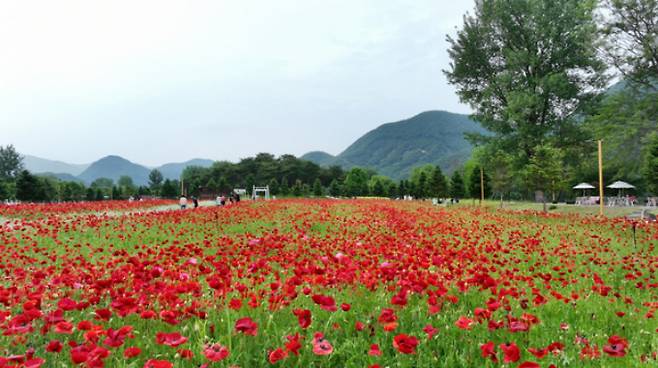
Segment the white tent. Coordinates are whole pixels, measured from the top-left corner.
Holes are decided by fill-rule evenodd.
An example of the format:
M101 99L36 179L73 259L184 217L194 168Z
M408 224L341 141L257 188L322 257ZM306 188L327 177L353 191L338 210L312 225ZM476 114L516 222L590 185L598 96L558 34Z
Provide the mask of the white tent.
M621 181L615 181L615 182L608 186L606 187L613 189L633 189L636 187L628 183Z
M595 189L595 187L594 186L587 183L581 183L573 187L573 189L584 189L582 190L589 189Z
M580 190L584 191L583 192L582 195L584 198L586 194L586 190L590 189L594 189L595 187L587 183L583 182L573 187L573 189Z
M606 187L613 189L619 189L618 197L619 196L620 198L623 194L623 190L626 189L633 189L636 187L628 183L621 181L615 181L615 182L608 186Z

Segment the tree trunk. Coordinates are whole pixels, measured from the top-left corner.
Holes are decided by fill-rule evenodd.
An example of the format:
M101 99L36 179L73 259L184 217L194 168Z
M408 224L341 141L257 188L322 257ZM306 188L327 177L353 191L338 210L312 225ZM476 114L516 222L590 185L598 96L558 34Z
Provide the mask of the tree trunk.
M501 192L500 199L500 209L504 208L503 207L503 195Z

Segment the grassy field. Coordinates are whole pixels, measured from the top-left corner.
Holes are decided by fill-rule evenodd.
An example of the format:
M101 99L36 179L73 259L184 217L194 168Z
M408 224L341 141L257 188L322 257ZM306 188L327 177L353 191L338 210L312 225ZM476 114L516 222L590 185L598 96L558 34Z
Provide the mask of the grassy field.
M570 214L578 214L584 216L599 216L599 206L580 206L562 203L554 204L548 203L549 213ZM524 211L528 210L535 211L543 211L543 204L539 203L520 201L503 201L503 209L515 211ZM608 217L623 217L642 210L645 206L621 207L610 207L604 206L604 215ZM490 200L484 200L483 205L489 208L497 209L501 208L500 201ZM464 199L456 206L479 206L479 201ZM649 213L658 213L658 208L648 208Z
M58 367L74 365L120 367L248 367L273 366L352 367L567 367L608 367L655 366L658 349L658 323L653 315L658 308L655 247L658 242L658 225L639 223L634 244L630 224L624 220L578 215L567 206L545 214L530 210L527 204L507 204L502 212L496 209L498 202L488 202L481 208L466 202L446 209L426 203L382 200L280 200L268 202L246 202L227 208L204 206L195 210L130 211L120 216L100 215L91 211L52 211L47 215L12 221L10 228L0 231L0 366Z

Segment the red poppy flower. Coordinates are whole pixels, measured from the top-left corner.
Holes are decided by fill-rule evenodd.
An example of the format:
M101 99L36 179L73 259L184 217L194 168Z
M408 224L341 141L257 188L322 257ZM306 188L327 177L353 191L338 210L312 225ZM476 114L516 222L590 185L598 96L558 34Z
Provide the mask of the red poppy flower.
M178 353L182 359L190 359L194 357L194 353L191 350L187 349L180 349L179 351L178 349Z
M378 318L378 322L382 324L393 323L397 321L397 317L395 313L392 309L388 308L384 308L381 312L379 317Z
M247 335L256 336L258 331L258 324L249 317L245 317L240 319L236 321L235 326L235 330L242 333Z
M599 357L600 357L600 351L596 345L586 345L581 351L579 355L581 359L595 359Z
M279 361L284 359L287 358L288 354L287 352L280 348L277 348L269 353L268 358L268 359L271 364L275 364Z
M156 344L167 345L172 347L176 347L188 341L188 339L177 332L171 333L158 332L156 335Z
M380 349L378 344L372 344L370 347L368 354L368 355L373 356L381 356L382 353Z
M393 342L393 346L400 352L404 354L411 354L415 353L415 350L418 344L418 341L416 337L404 334L400 334L395 336Z
M292 353L295 355L299 355L299 351L302 347L300 341L302 338L299 334L299 333L294 334L296 335L290 335L286 336L287 341L285 345L287 351Z
M335 301L332 297L323 295L322 295L317 294L312 296L312 300L317 304L321 307L320 308L331 312L335 312L337 309L335 302Z
M492 361L497 362L498 360L495 349L496 349L495 344L491 341L481 345L480 346L481 353L483 358L490 358Z
M616 336L611 336L608 340L608 344L603 346L603 351L607 354L612 357L622 357L626 355L626 348L628 347L628 343L626 339L620 337L615 335Z
M533 355L537 358L540 359L544 358L549 352L549 349L547 348L539 349L531 348L526 349Z
M133 346L125 349L123 353L124 357L128 359L134 357L135 357L141 354L141 349L137 347Z
M512 363L517 362L520 358L520 351L518 347L515 343L511 342L513 343L500 344L499 347L500 348L504 355L503 362L506 363Z
M229 350L225 347L221 345L216 343L217 344L208 345L204 347L203 352L204 356L209 360L213 362L217 362L222 360L229 356Z
M150 359L145 362L144 367L145 368L173 368L173 364L171 362L164 360L160 360Z
M303 329L305 329L309 327L311 323L311 311L307 309L297 309L293 310L293 315L297 316L299 325Z
M462 316L456 321L455 325L459 328L465 330L470 330L474 322L472 319Z
M439 330L434 327L430 324L427 324L423 329L424 332L428 335L428 339L432 339L433 336L437 334Z
M525 361L518 366L518 368L540 368L540 365L537 363L529 361Z
M316 333L312 342L313 346L313 353L317 355L330 355L333 351L333 347L324 337L324 336L321 332Z
M49 352L60 353L63 347L63 346L61 342L57 340L51 340L46 347L46 351Z

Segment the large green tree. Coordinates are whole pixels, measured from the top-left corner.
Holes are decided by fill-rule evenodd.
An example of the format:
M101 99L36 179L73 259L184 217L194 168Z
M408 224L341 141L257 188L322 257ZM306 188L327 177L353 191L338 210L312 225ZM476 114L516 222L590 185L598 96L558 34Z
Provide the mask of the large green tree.
M642 88L654 91L658 90L658 0L604 0L606 15L604 19L603 31L607 38L607 45L603 49L611 62L621 73L625 81Z
M14 180L24 167L23 162L23 158L15 149L13 145L8 145L6 146L0 146L0 180L5 181Z
M158 169L154 169L150 171L149 176L149 186L152 192L153 193L157 195L157 193L159 193L163 180L164 180L163 175Z
M543 208L545 212L547 211L546 202L546 196L548 193L552 194L552 199L555 200L556 192L563 188L565 181L563 164L562 166L563 153L554 147L547 145L535 147L536 155L531 158L529 164L525 167L524 174L528 187L534 190L540 191L542 195Z
M450 44L449 55L452 60L449 70L445 71L450 83L454 85L461 100L474 108L474 119L493 134L486 136L470 136L475 142L498 146L515 157L516 168L523 168L536 154L536 148L548 142L566 151L578 148L583 141L578 124L574 116L587 110L605 84L604 70L606 66L598 55L597 48L601 43L594 16L596 5L595 0L483 0L476 2L474 14L465 16L463 26L455 38L447 38Z
M350 170L347 174L344 185L344 194L351 197L364 196L368 194L368 182L370 177L368 171L361 168L355 167Z
M468 179L468 192L470 197L476 199L480 199L482 194L481 189L481 165L476 165L471 168L470 176L469 174ZM488 198L491 193L490 179L488 174L485 170L482 173L484 184L484 198Z
M455 170L451 176L450 187L450 196L456 199L464 198L465 194L465 188L463 178L459 170Z

